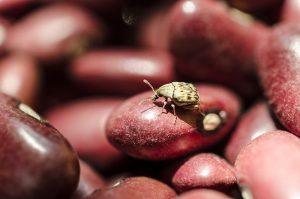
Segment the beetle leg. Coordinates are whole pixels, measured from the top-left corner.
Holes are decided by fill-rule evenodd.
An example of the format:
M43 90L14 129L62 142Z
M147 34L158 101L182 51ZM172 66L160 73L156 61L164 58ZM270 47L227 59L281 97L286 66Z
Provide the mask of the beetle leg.
M161 113L158 115L160 115L164 112L165 108L166 104L167 106L167 101L164 101L163 104Z
M176 123L177 117L175 109L175 105L173 104L171 104L172 110L173 108L173 113L175 117L174 122L175 125Z

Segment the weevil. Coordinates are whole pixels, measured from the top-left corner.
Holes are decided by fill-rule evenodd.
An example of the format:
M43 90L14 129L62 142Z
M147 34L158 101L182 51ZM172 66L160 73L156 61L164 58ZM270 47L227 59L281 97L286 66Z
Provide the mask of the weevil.
M196 88L193 84L184 82L173 82L163 85L157 89L155 90L153 86L150 83L150 82L144 79L143 82L147 84L152 90L154 94L151 98L152 101L156 101L159 97L163 97L166 99L165 100L162 107L163 111L164 109L167 104L168 100L170 100L174 115L177 117L175 109L175 106L181 107L185 109L192 110L198 110L199 112L199 96L198 92ZM203 114L202 111L201 114Z

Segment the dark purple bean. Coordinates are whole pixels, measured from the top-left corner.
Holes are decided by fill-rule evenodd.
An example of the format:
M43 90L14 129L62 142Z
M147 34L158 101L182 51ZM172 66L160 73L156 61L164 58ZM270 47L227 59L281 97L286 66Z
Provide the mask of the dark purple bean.
M41 198L48 199L68 198L76 188L79 177L79 168L77 156L69 144L59 132L42 119L26 105L19 102L10 97L0 94L0 107L1 117L0 124L1 128L0 133L1 140L0 149L0 159L1 163L0 168L0 194L1 198L10 199L18 199L22 198L31 199Z
M107 128L107 135L110 141L118 148L122 151L130 155L138 158L154 160L163 160L178 157L189 153L215 144L223 138L230 130L238 117L240 106L239 101L234 94L227 90L217 86L201 85L197 86L200 96L200 102L201 110L206 114L204 118L199 112L184 109L176 106L177 120L169 104L166 110L162 109L163 100L158 100L158 103L152 103L149 99L153 94L151 91L134 96L126 101L118 108L113 112L108 121Z

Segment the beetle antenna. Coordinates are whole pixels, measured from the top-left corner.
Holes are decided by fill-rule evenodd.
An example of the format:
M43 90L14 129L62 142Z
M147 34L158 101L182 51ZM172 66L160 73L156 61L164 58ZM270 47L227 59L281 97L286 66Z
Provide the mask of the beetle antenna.
M145 79L142 81L147 84L153 91L155 93L156 93L155 89L153 87L150 83L150 82Z

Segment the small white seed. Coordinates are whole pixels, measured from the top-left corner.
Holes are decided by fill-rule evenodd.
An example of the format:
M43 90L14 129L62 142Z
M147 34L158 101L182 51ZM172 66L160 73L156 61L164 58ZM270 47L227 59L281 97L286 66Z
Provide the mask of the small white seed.
M218 114L214 113L210 113L206 114L203 120L203 129L206 131L213 131L215 130L221 125L222 121L222 120Z
M20 103L18 107L21 111L30 116L40 121L42 121L42 119L40 115L38 114L31 108L27 105L23 103Z

